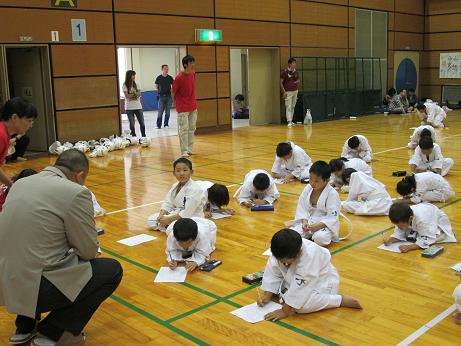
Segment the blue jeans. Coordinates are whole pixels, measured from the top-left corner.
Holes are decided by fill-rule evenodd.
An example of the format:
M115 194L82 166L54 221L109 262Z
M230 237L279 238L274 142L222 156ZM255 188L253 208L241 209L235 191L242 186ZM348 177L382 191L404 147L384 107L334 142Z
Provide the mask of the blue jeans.
M170 116L170 111L172 103L172 100L171 95L166 95L162 96L159 96L158 107L157 128L161 128L162 122L163 112L165 112L164 126L169 126L168 124Z
M146 137L145 128L145 124L144 120L143 111L142 109L139 109L135 110L126 110L126 113L128 117L131 135L132 136L136 136L135 127L135 115L137 119L138 120L141 132L142 137Z

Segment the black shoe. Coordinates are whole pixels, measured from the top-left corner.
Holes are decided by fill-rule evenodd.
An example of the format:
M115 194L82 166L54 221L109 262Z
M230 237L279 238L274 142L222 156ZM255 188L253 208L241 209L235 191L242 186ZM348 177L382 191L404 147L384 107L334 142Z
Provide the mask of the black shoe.
M303 184L308 184L309 182L309 178L305 179L302 179L301 182Z

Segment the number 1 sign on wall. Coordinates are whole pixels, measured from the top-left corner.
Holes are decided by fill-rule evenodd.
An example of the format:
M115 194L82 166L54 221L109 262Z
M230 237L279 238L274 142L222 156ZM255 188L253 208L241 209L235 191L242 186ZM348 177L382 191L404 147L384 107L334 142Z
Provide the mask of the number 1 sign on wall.
M72 41L87 41L86 28L86 20L84 19L71 19L72 33Z

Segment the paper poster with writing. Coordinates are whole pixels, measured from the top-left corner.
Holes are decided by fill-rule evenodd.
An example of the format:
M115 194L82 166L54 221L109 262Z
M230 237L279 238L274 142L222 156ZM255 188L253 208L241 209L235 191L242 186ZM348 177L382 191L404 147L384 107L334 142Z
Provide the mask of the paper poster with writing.
M451 52L449 53L440 53L440 78L461 78L461 52Z

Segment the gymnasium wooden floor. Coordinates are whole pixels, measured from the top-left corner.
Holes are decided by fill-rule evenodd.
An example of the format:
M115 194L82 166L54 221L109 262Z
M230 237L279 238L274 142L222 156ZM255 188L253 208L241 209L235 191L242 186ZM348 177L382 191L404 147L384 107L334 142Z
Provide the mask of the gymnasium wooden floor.
M434 259L421 258L419 251L403 254L389 253L375 249L382 243L382 235L392 231L387 217L369 217L349 216L355 229L350 239L330 247L333 262L341 276L341 291L359 299L365 310L335 309L307 315L298 315L276 323L268 322L249 324L230 314L232 310L255 301L257 297L256 288L241 282L242 275L263 269L267 258L261 255L274 232L283 227L283 222L293 218L298 198L305 185L294 183L280 186L281 196L274 212L253 213L231 201L231 206L237 211L234 217L217 221L218 229L217 249L212 257L223 260L223 265L210 273L196 272L188 276L185 284L154 284L153 279L157 270L166 263L164 254L165 234L154 233L156 240L132 248L117 244L117 240L141 233L150 233L145 225L148 215L159 210L161 202L174 180L171 164L179 152L177 136L155 139L149 149L134 148L111 153L104 158L91 159L91 170L87 185L96 195L101 205L108 211L108 215L98 219L97 224L106 230L100 241L104 256L118 259L124 267L124 278L119 288L97 313L86 329L87 345L164 345L168 344L231 345L311 345L318 344L337 345L396 345L453 304L452 291L460 281L448 268L461 260L461 244L445 244L445 253ZM373 171L375 177L386 184L392 197L396 197L395 184L401 178L391 177L391 171L405 169L411 152L406 146L413 127L418 125L415 115L393 116L374 115L357 119L320 123L309 126L267 126L243 128L234 131L197 136L193 160L196 180L210 180L227 184L232 195L248 170L258 168L270 170L274 158L275 146L280 141L291 140L306 149L313 160L327 160L338 157L345 139L355 133L366 135L374 151ZM444 156L454 158L456 164L447 177L457 194L451 201L440 205L450 217L456 234L460 240L461 175L458 164L461 160L461 112L454 111L448 114L448 129L437 130ZM413 345L459 345L461 327L454 324L449 316L422 335ZM52 156L6 166L7 173L12 174L26 167L41 169L55 160ZM14 318L0 308L0 344L6 344L9 336L14 330Z

